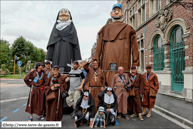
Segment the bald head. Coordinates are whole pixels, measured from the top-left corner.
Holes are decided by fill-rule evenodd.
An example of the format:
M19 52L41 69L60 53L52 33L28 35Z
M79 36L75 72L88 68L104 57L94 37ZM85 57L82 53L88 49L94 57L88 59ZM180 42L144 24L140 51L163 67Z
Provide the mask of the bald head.
M121 66L119 67L118 68L118 72L121 76L123 74L124 70L125 69Z

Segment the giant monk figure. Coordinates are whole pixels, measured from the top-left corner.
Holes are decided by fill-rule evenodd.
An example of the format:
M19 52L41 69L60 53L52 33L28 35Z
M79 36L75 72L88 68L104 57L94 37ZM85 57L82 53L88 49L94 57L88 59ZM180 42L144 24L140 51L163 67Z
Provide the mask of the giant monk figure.
M131 47L132 49L132 65L137 66L139 66L139 56L138 47L135 30L129 25L125 23L122 22L122 15L123 17L122 6L119 4L114 4L112 10L111 15L112 19L112 23L107 24L101 28L101 29L98 33L97 45L96 49L95 58L99 61L99 65L101 69L105 71L105 75L106 85L109 86L111 85L112 79L116 72L116 70L119 66L123 66L125 71L130 71L131 61Z
M70 72L71 68L72 67L68 67L67 64L72 64L70 63L76 60L82 60L81 57L78 39L76 29L73 23L71 14L69 10L64 8L59 11L59 12L54 26L51 33L49 41L47 47L48 52L47 50L46 60L52 61L52 65L58 65L60 68L60 72L63 73L65 72L66 73Z

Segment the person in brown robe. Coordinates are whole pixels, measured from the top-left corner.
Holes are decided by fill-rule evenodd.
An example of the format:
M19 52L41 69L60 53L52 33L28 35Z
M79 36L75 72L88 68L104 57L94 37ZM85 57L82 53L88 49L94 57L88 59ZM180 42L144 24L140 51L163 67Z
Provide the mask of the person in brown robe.
M42 69L42 63L40 62L39 61L36 65L36 70L34 70L27 74L27 75L24 79L25 82L28 87L30 87L30 91L28 100L25 112L28 112L30 115L30 119L29 117L28 121L32 121L33 119L33 114L37 114L39 120L43 120L44 119L42 115L43 110L45 102L44 97L45 88L47 85L48 81L46 72L43 70Z
M158 78L155 73L151 72L151 67L149 64L146 68L147 72L146 71L143 75L143 80L145 92L143 99L142 105L143 109L143 111L142 115L146 114L146 108L150 109L149 110L148 115L147 113L146 117L151 117L151 113L152 109L154 106L157 92L159 88L159 85Z
M131 87L132 87L129 91L129 96L128 100L129 104L128 105L128 110L129 110L134 113L129 117L133 117L137 116L137 114L139 115L139 119L142 120L143 120L142 115L142 107L141 96L143 96L144 92L144 88L143 84L142 75L138 73L137 74L136 66L132 66L131 69L131 73L129 75L129 79L130 77L132 81L131 83Z
M45 63L45 67L44 70L46 71L47 77L48 78L53 76L53 73L51 67L51 62L50 61L46 61Z
M129 80L128 74L124 73L122 72L124 72L124 68L123 67L119 67L118 70L119 73L115 74L112 80L112 83L111 88L113 88L113 90L114 90L117 97L118 104L117 115L118 115L117 118L120 119L122 114L124 116L126 120L130 120L129 119L127 112L127 106L128 102L127 99L129 96L129 92L124 84L126 84ZM129 87L131 84L130 82L130 84Z
M83 66L85 70L87 73L87 82L84 88L84 91L86 91L90 90L90 94L92 95L95 101L95 114L97 111L97 106L99 102L98 95L104 88L105 86L105 78L103 73L101 69L99 68L98 67L98 63L96 59L92 59ZM92 64L90 68L89 65L91 63L92 61Z
M46 104L46 111L47 109L46 120L49 121L61 121L61 120L63 116L63 103L61 95L61 92L65 92L67 88L67 85L65 79L67 76L66 77L61 75L60 76L59 70L59 66L55 65L53 68L53 74L49 79L49 86L47 86L45 90L45 94L48 95L52 92L54 92L55 96L55 99L53 100L47 101Z
M115 4L111 13L112 18L113 22L105 25L101 29L98 33L97 45L96 47L95 58L98 60L100 68L105 71L105 75L106 85L109 86L111 85L112 79L115 73L118 66L123 66L124 70L126 71L130 71L131 59L131 47L132 49L132 66L139 66L139 56L138 47L135 30L129 25L125 23L122 22L122 18L121 18L123 14L122 7L120 4Z

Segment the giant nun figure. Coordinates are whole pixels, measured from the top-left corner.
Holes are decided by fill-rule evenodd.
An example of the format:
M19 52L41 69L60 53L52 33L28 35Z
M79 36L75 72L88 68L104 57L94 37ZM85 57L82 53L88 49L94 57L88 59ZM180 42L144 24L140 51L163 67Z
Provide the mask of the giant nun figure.
M71 64L72 61L77 60L82 60L80 52L79 42L78 39L76 29L73 23L71 14L69 10L64 8L59 11L59 12L55 23L51 33L49 41L47 47L48 52L47 50L46 60L52 61L52 65L58 65L60 68L60 72L63 73L69 72L71 69L71 67L68 67L67 64Z

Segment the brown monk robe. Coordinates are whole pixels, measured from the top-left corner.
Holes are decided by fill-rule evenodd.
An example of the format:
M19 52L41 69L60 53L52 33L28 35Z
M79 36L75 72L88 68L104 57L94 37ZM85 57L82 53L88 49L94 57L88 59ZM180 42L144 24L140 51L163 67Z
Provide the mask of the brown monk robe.
M128 106L128 110L129 110L134 113L129 117L133 117L138 115L135 113L139 113L139 119L142 120L143 120L141 113L142 113L142 108L141 95L145 94L144 93L144 88L143 84L142 75L138 73L137 74L136 68L137 67L133 66L131 68L131 73L129 75L129 79L130 77L132 81L131 86L132 87L129 91Z
M139 66L139 56L138 47L135 30L129 25L125 23L123 23L121 18L117 20L113 19L113 23L109 23L102 27L100 31L98 33L97 45L95 54L95 58L98 60L100 68L103 70L110 70L110 67L111 63L117 64L113 66L117 67L112 70L114 71L105 71L105 79L108 86L110 86L114 75L116 73L115 71L118 67L119 66L123 66L124 70L126 71L130 71L131 59L131 49L132 47L133 64L131 65L138 66ZM123 15L123 10L118 7L114 7L111 13L112 18Z
M32 115L30 117L28 120L31 121L33 120L33 118L32 114L37 114L40 118L42 121L43 119L44 118L39 116L43 114L42 113L44 106L45 102L44 97L44 92L46 85L47 87L48 81L46 71L42 70L42 66L39 61L36 65L36 70L34 70L27 74L27 75L24 79L25 82L28 87L30 87L30 91L28 100L27 104L26 109L25 111Z
M146 112L146 108L150 109L149 110L148 115L147 113L146 117L150 117L151 115L151 111L154 106L157 92L159 88L159 84L158 79L155 73L151 72L151 67L149 64L146 68L147 72L143 74L143 80L145 92L142 104L142 106L144 110L142 114L145 114Z
M46 120L49 121L60 121L62 119L63 115L63 102L61 96L61 92L65 92L67 88L67 83L66 85L65 79L67 76L66 77L61 75L60 76L59 70L59 66L54 66L53 68L53 72L54 72L52 76L52 77L49 78L49 86L47 86L45 90L45 94L48 95L52 92L54 92L55 96L55 99L50 101L47 101L46 104Z
M117 114L118 114L117 118L120 119L122 114L128 121L129 119L129 118L127 114L127 106L128 102L127 99L129 95L129 91L127 91L126 87L123 85L125 84L129 81L128 74L124 73L122 72L124 72L124 68L123 67L119 67L118 70L119 73L115 74L112 80L112 84L111 86L115 92L116 96L117 96L118 106Z
M48 78L53 76L53 71L52 73L51 65L50 61L46 61L45 63L45 67L44 70L46 71L47 77Z
M87 82L84 88L84 91L86 91L90 90L90 93L93 97L95 101L95 113L96 113L98 109L97 108L98 102L99 104L98 94L104 89L105 85L105 78L103 73L101 69L99 68L98 67L98 63L96 59L90 59L92 60L88 62L83 66L85 70L87 73ZM90 68L89 66L90 62L92 62L92 66Z

